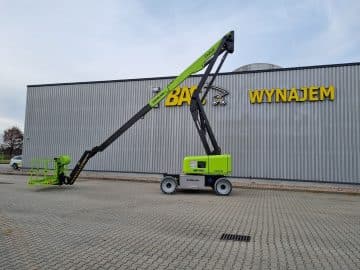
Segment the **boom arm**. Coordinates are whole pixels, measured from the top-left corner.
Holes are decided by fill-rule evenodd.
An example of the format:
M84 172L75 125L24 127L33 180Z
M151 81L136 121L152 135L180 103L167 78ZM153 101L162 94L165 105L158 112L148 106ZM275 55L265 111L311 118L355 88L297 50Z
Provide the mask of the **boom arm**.
M190 110L202 143L207 155L221 155L221 149L218 144L207 117L203 107L202 103L211 87L223 64L228 54L233 52L234 48L234 39L233 32L230 32L233 34L226 39L223 39L223 43L218 49L213 58L210 60L206 70L200 81L197 88L194 92L191 99ZM216 61L218 56L225 51L225 53L222 58L216 70L207 86L204 94L200 100L200 93ZM211 150L208 140L209 139L212 146ZM225 48L224 50L221 48Z
M227 53L232 53L234 48L234 32L231 31L213 45L200 57L165 87L156 95L139 111L100 145L84 152L72 171L69 176L65 176L63 173L59 176L61 184L68 184L72 185L74 183L85 166L90 159L99 152L103 151L119 137L139 120L145 116L149 111L155 107L172 91L190 76L207 67L205 73L203 74L197 90L194 91L190 108L200 136L207 154L217 154L221 151L216 141L202 106L199 94L207 79L218 57L224 52L226 52L220 64L207 87L211 87L212 83L219 71L222 64L226 57ZM215 150L211 151L206 140L206 133L208 134ZM206 92L203 98L205 98Z

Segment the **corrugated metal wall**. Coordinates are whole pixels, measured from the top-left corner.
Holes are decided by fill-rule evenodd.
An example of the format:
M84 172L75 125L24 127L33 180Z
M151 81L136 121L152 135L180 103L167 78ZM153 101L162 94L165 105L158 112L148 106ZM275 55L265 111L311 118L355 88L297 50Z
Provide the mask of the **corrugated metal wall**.
M220 145L225 153L231 153L233 157L233 176L247 177L360 183L360 91L359 87L360 71L359 64L301 69L289 69L267 72L222 74L218 76L215 84L229 91L226 106L213 106L208 103L205 107ZM143 106L153 94L152 87L164 87L171 79L153 79L60 85L29 86L27 94L24 151L24 165L30 167L30 159L37 157L51 157L66 153L73 157L72 167L85 149L89 149L99 144L110 135ZM203 154L204 152L192 121L188 106L176 107L165 107L162 103L160 108L153 110L106 150L93 158L85 168L89 170L181 173L182 159L186 155ZM334 85L336 89L335 101L249 104L248 89L301 87L312 85ZM191 86L198 82L199 77L191 77L183 85ZM210 97L215 94L210 92Z

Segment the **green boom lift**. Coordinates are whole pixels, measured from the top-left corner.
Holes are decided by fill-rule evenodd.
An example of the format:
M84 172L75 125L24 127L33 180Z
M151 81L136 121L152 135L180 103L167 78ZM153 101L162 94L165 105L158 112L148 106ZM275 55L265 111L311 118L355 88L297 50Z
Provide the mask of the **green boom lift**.
M159 92L142 108L123 125L101 144L91 149L85 151L69 175L66 174L66 167L71 161L71 157L64 155L55 158L54 175L47 175L41 178L31 177L28 184L33 185L72 185L76 180L88 161L99 152L103 151L119 137L139 120L143 118L149 111L156 107L172 91L190 76L206 68L205 72L201 75L201 79L191 98L190 109L197 130L206 153L206 155L198 156L188 156L183 159L183 174L171 174L165 173L160 185L161 190L166 194L172 194L178 189L206 189L211 186L218 195L229 195L232 189L231 182L225 177L231 173L232 165L230 154L221 154L221 149L218 144L207 117L202 104L218 73L228 54L234 52L234 32L232 31L225 35L211 47L200 57L177 77ZM219 56L223 55L213 74L211 72ZM205 89L204 94L200 98L200 93L203 88Z

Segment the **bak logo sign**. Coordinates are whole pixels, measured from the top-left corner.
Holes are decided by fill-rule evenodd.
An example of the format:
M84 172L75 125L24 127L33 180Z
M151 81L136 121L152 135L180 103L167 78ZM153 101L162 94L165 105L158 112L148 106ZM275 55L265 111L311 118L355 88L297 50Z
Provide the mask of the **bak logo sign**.
M197 88L197 85L192 85L194 86L188 87L189 86L178 87L169 94L168 95L165 101L165 106L168 107L177 106L181 106L185 103L188 105L190 105L192 95ZM209 92L213 94L212 99L212 105L216 106L219 105L225 105L228 103L225 99L226 96L229 95L229 92L222 88L216 86L212 86L209 90L207 86L204 86L205 91L208 91L213 90L213 91ZM203 104L206 104L206 99L205 99Z
M229 92L222 88L215 86L210 87L217 92L216 93L215 96L212 97L212 103L214 106L221 105L225 105L227 104L227 100L226 102L225 98L228 94L229 96ZM205 88L207 88L206 86Z

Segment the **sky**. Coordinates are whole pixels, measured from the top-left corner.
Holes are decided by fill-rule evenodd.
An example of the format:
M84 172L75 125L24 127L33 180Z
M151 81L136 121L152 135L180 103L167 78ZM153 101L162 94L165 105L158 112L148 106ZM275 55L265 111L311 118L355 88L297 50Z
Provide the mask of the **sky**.
M207 1L123 0L114 1L76 0L49 1L45 0L0 0L0 139L4 130L15 125L23 130L24 126L26 101L26 86L34 84L139 78L177 75L229 30L235 30L235 53L227 58L221 72L228 72L248 63L265 62L287 67L356 62L360 62L360 0L337 0L267 1L245 0Z

